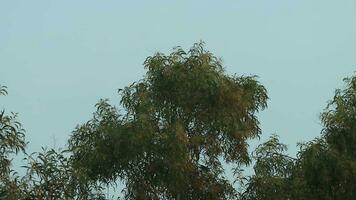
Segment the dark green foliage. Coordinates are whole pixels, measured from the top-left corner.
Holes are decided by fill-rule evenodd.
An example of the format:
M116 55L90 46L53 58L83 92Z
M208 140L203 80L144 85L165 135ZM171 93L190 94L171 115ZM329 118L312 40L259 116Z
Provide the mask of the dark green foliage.
M256 150L256 156L255 175L250 178L247 184L247 189L243 195L244 199L310 199L331 200L338 199L342 200L347 199L355 199L356 183L356 159L355 155L356 149L356 76L345 80L347 87L343 90L337 90L333 99L328 105L321 117L324 127L321 137L309 142L300 145L300 150L296 159L291 158L284 154L285 147L274 137L269 141L259 146Z
M11 156L25 151L25 145L26 147L24 131L22 128L20 123L16 120L17 115L11 112L11 115L7 115L3 109L0 113L0 199L16 199L11 196L12 194L15 198L18 191L17 186L19 181L17 177L15 172L11 168L12 160ZM0 85L0 95L6 95L7 93L6 87Z
M1 171L0 172L0 176L2 176L8 173L9 171L10 164L10 160L9 156L12 154L16 154L20 152L21 150L23 153L26 145L24 138L24 131L21 127L21 124L17 121L16 120L17 115L13 113L10 115L6 115L4 110L0 112L0 167Z
M254 77L242 77L225 75L220 61L204 49L202 44L196 44L188 53L179 48L175 49L170 55L158 54L148 58L145 62L147 73L143 79L119 91L122 96L121 104L125 111L121 117L115 108L109 105L106 101L102 101L97 105L98 109L92 120L76 129L69 142L70 148L73 153L74 165L94 181L102 181L109 184L118 179L126 181L125 195L127 199L226 199L234 198L235 192L232 186L223 175L221 160L238 165L250 163L246 140L258 136L260 131L255 113L266 107L267 96L265 88L256 81Z
M43 149L44 152L34 153L27 157L28 165L23 166L27 169L26 175L22 176L12 169L12 156L22 152L27 155L25 151L25 133L20 124L16 119L16 114L6 115L4 110L0 114L0 199L13 200L58 199L105 199L102 193L100 185L83 180L78 172L74 170L68 156L65 151L57 153L54 149L48 150ZM7 92L5 87L0 87L0 94L6 96Z
M325 136L326 141L330 146L334 150L341 156L345 157L345 159L349 159L356 160L356 147L355 143L356 139L356 76L351 78L345 79L347 85L346 89L342 90L336 90L336 93L333 99L328 105L327 109L322 115L322 121L324 125L323 135Z
M3 109L0 113L0 177L6 176L9 172L10 162L9 155L19 153L19 151L24 151L26 144L24 139L25 135L20 123L16 120L17 116L15 113L11 113L11 115L6 115ZM0 95L7 95L6 87L0 86Z
M290 195L290 191L294 188L290 184L290 178L292 174L294 165L295 159L290 157L286 154L287 147L279 142L278 136L272 135L268 141L258 146L253 153L253 157L256 162L254 167L255 175L251 176L248 180L246 187L246 189L242 195L242 199L254 199L258 200L279 199L289 199Z
M43 148L42 152L26 155L25 132L13 113L8 116L4 110L0 112L0 199L19 200L50 199L106 199L103 190L107 185L117 186L118 181L125 182L124 199L175 199L180 200L237 199L252 200L284 199L307 200L311 199L332 200L356 199L356 77L345 79L346 89L337 90L334 97L320 117L324 127L320 137L312 141L302 144L296 158L286 155L287 147L279 141L278 136L274 135L266 142L258 146L252 155L255 175L244 177L241 173L241 166L250 164L251 160L247 150L247 139L259 137L260 131L256 113L266 107L267 96L265 88L256 81L256 77L230 76L225 74L220 60L204 49L203 44L195 44L188 53L177 47L170 55L156 54L144 62L147 72L145 78L119 91L123 113L103 99L98 103L93 118L86 123L76 128L69 140L67 150L61 151ZM239 194L224 175L223 163L233 164L239 180L248 180ZM12 169L12 157L21 152L25 153L27 162L25 175L21 176ZM6 87L0 87L0 95L7 95Z
M307 189L313 199L354 199L356 196L356 112L356 76L345 80L347 87L343 90L337 90L333 100L329 103L327 108L321 118L325 128L323 129L322 138L308 143L302 147L299 157L299 162L301 174L304 178Z
M72 166L65 151L61 152L58 152L53 149L47 150L43 148L43 151L38 153L33 154L27 158L28 163L26 176L22 179L25 184L25 188L23 188L23 199L46 199L50 200L61 199L104 199L104 195L100 191L102 188L94 184L88 184L85 182L78 179L79 176Z
M26 166L27 170L26 178L28 182L28 193L27 195L33 199L36 197L42 199L46 198L49 199L65 199L65 197L74 196L67 192L71 190L66 188L70 186L70 166L69 166L66 158L62 154L58 153L52 149L48 150L43 149L43 152L33 154L27 158L29 164Z

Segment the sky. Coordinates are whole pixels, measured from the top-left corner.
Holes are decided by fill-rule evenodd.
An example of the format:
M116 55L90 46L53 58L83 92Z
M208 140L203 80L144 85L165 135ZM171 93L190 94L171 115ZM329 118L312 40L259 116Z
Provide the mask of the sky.
M343 77L355 75L356 67L356 0L226 0L220 1L198 0L123 1L115 0L32 0L0 1L0 84L8 87L9 96L0 98L0 108L19 113L19 119L26 130L29 152L40 150L41 145L55 148L64 147L68 138L76 126L90 119L100 98L109 98L112 104L119 105L118 90L142 78L145 73L143 65L144 60L156 52L169 53L176 45L188 50L195 42L204 41L208 50L218 57L222 58L227 74L248 75L257 75L259 80L267 89L269 95L268 108L258 114L261 124L262 133L260 141L254 141L253 145L265 141L272 133L277 133L282 141L288 145L290 154L295 155L298 142L308 141L320 135L322 125L318 117L332 97L336 88L343 88Z

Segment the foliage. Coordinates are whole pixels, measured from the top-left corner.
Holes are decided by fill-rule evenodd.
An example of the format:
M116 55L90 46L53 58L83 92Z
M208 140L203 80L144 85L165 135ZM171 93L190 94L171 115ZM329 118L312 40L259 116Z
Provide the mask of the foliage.
M104 195L100 192L102 188L96 184L89 184L85 181L79 179L80 175L73 169L68 155L66 155L66 151L58 152L52 149L48 150L43 149L43 152L34 153L27 157L28 165L23 166L28 170L25 175L21 176L11 168L12 161L11 155L15 155L21 152L26 154L25 149L26 145L25 140L25 133L21 125L16 119L17 114L6 115L5 111L1 111L0 116L0 199L20 200L41 199L105 199ZM6 87L0 87L0 95L7 95Z
M221 161L240 165L250 163L246 140L258 136L260 131L255 113L266 107L267 94L265 88L256 81L254 77L225 76L220 60L204 49L203 44L195 44L187 53L178 47L169 55L158 53L145 61L145 66L148 70L146 75L143 79L119 91L122 96L121 103L125 111L122 115L105 101L101 101L97 106L97 111L94 115L93 119L75 130L69 142L73 157L75 167L85 173L94 181L101 181L107 183L111 183L118 179L126 181L125 195L126 199L228 199L234 197L235 192L230 182L225 178Z
M26 147L25 139L25 135L21 125L17 120L17 116L15 113L11 113L11 115L7 115L3 109L0 113L0 198L8 198L10 194L17 194L17 187L18 179L15 172L11 168L11 155L20 153L20 151L25 152L25 145ZM7 95L7 88L3 86L0 86L0 95Z
M304 178L307 189L313 199L353 199L356 195L355 193L356 189L356 130L356 76L345 80L347 87L343 90L337 90L333 99L328 105L326 110L321 116L324 127L322 134L322 138L316 140L308 143L302 147L299 156L299 162L301 174Z
M203 43L195 44L187 53L178 47L169 55L158 53L144 61L147 72L144 78L119 91L122 98L120 102L123 112L109 104L107 100L100 100L92 119L75 129L68 142L68 149L62 151L43 148L41 152L26 154L25 132L14 113L8 115L3 109L0 113L0 199L19 200L46 199L108 199L103 193L104 186L111 185L115 187L118 180L125 181L124 199L193 199L241 199L245 200L292 199L300 200L311 199L356 199L356 76L345 79L346 87L342 90L336 90L335 95L321 115L321 120L324 127L319 138L299 145L300 149L295 159L287 154L287 146L280 142L277 135L272 135L268 141L259 145L253 152L251 157L248 153L248 139L258 137L261 132L256 113L266 107L267 96L265 88L257 82L255 76L228 76L223 69L221 61L203 48ZM223 163L233 164L239 180L247 180L240 195L232 185L224 175ZM26 173L22 176L12 169L12 157L21 152L26 155ZM241 173L241 165L248 165L254 160L254 175L245 178ZM0 95L7 95L7 88L0 85Z
M334 98L329 103L326 109L321 115L321 119L324 125L321 137L309 142L300 145L300 149L295 160L283 153L285 146L279 143L277 138L274 136L267 142L261 145L256 149L255 154L256 163L255 168L255 175L250 178L247 184L247 188L243 195L243 199L321 199L325 200L330 199L355 199L356 183L356 156L355 158L356 146L356 77L345 79L346 85L346 89L342 90L336 90Z
M25 167L27 168L27 172L24 178L25 186L23 194L28 199L49 199L47 200L56 199L104 199L104 195L100 191L101 188L94 185L81 184L81 183L76 172L72 167L70 161L66 155L67 151L58 152L53 149L48 150L43 148L42 152L34 153L27 158L28 163Z
M277 135L272 135L268 141L258 146L253 153L253 157L256 162L254 166L255 174L249 178L245 191L242 195L242 199L262 199L266 200L271 199L289 199L290 195L288 191L292 189L290 186L289 181L294 165L295 159L290 157L286 153L287 148L285 144L280 143Z
M326 141L330 146L334 150L339 154L347 159L351 159L356 160L356 146L355 144L356 138L356 77L355 75L354 77L345 79L346 89L342 90L336 90L336 93L333 99L328 105L327 109L322 115L322 121L324 125L323 135L325 136Z

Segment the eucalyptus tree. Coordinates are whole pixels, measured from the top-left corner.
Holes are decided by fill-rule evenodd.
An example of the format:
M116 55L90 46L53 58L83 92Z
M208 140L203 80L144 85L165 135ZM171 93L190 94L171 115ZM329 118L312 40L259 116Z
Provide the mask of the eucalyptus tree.
M20 152L25 152L25 146L26 146L24 130L22 128L21 124L17 120L17 116L14 112L9 115L5 113L5 109L0 112L0 198L11 199L16 199L19 193L18 187L19 179L15 172L11 169L12 161L12 155L16 155ZM7 95L7 88L4 86L0 86L0 96Z
M19 200L46 199L78 199L82 200L91 199L105 199L105 196L102 194L100 185L94 184L89 184L79 178L82 177L73 170L67 151L58 152L53 149L47 150L44 147L42 152L36 152L29 155L25 152L26 143L25 140L25 132L21 125L17 120L17 115L13 113L10 115L5 114L4 110L0 112L0 199ZM22 166L27 169L25 175L20 175L12 168L12 156L17 154L22 151L26 157L23 159L27 161L27 165ZM0 95L7 95L6 87L0 87Z
M258 146L253 153L253 158L255 161L254 170L255 174L248 178L245 190L242 194L240 198L247 200L260 200L287 199L291 199L291 191L294 190L293 185L290 180L293 175L293 172L295 165L296 158L291 157L287 155L287 146L281 143L277 135L272 135L268 141Z
M324 126L321 138L315 140L304 145L299 153L299 164L302 178L304 177L307 192L314 199L354 199L356 196L356 112L356 76L349 78L345 78L346 88L342 90L336 90L334 98L329 103L326 109L321 116L322 122Z
M286 146L280 143L276 137L274 136L267 142L259 146L255 151L254 158L257 161L254 167L255 173L248 181L246 185L246 189L242 196L243 199L295 199L299 200L310 199L330 200L339 199L355 199L356 195L356 92L356 76L345 79L346 88L336 90L334 98L328 104L321 116L321 120L324 127L321 133L321 136L311 141L301 144L296 158L292 158L285 154Z
M87 184L78 177L80 177L72 167L67 151L58 151L51 149L42 148L42 151L33 153L26 158L27 164L28 165L24 166L27 170L26 174L22 179L22 197L18 199L45 199L49 200L64 199L70 200L75 199L81 200L94 199L106 199L104 194L101 191L102 188L98 185L94 184Z
M223 68L221 60L205 49L202 43L197 43L188 52L176 47L170 55L159 53L147 58L144 63L147 73L142 79L119 91L121 99L122 112L104 100L99 102L93 119L75 129L69 141L69 148L72 152L73 167L94 182L114 183L118 180L124 181L125 185L124 193L126 199L232 199L236 197L235 191L231 184L224 175L223 162L231 163L238 167L250 163L247 140L258 136L261 132L256 113L266 107L267 96L265 88L257 81L255 76L247 76L227 75Z

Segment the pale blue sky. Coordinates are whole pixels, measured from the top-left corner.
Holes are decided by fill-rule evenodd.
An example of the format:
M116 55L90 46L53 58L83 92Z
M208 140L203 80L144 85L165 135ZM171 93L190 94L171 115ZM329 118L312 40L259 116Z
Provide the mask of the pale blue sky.
M27 139L30 143L28 151L39 150L41 146L53 146L55 137L57 147L63 146L76 125L90 119L95 104L101 98L110 98L112 103L118 104L117 90L141 78L145 72L142 65L146 57L158 51L167 53L175 46L181 46L186 49L199 40L205 41L207 49L223 59L228 74L249 75L258 75L260 80L266 87L270 96L269 107L259 114L263 132L262 137L263 141L272 133L279 133L281 140L289 145L291 154L295 154L297 142L309 140L319 135L321 128L318 115L332 96L335 89L343 86L342 78L353 75L356 68L356 0L236 0L218 1L196 0L184 1L152 0L148 1L88 0L48 0L36 1L2 0L0 4L0 84L9 86L9 96L1 99L1 107L5 107L7 111L19 112L21 121L27 131Z

